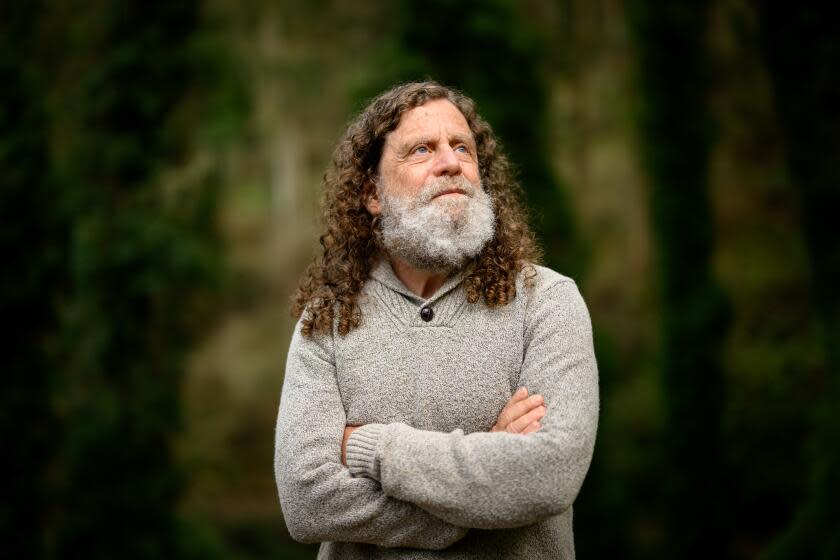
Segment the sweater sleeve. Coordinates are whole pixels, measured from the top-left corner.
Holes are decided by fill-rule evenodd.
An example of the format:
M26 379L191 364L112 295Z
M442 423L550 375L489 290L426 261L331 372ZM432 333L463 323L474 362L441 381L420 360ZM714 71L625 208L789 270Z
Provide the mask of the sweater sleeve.
M367 543L387 547L406 547L426 549L443 549L462 538L468 530L445 522L415 505L384 494L379 483L368 478L354 478L341 461L340 450L345 424L345 413L337 384L331 335L301 336L298 322L290 347L277 421L275 445L275 473L281 506L291 537L303 542L338 541Z
M352 434L348 442L348 463L355 474L380 481L386 495L415 504L442 519L460 526L488 529L524 526L561 513L571 506L582 484L591 460L598 420L598 384L589 314L574 281L564 280L535 296L528 310L525 329L525 349L519 382L533 394L543 394L547 409L540 431L525 436L505 433L472 433L466 436L461 430L445 433L418 430L400 423L368 425Z

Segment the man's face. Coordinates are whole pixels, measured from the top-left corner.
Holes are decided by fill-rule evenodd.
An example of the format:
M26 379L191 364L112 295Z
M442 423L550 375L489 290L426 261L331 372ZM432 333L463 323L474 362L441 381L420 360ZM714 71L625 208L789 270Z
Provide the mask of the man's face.
M453 104L446 100L434 100L405 113L396 129L387 136L380 161L377 194L367 202L367 208L372 214L381 216L383 243L390 254L419 269L436 270L459 267L472 257L493 237L494 219L491 200L481 187L474 139L465 118Z
M462 176L471 183L478 184L479 175L475 141L464 116L452 103L444 99L435 99L405 113L396 129L387 135L378 170L380 182L392 196L414 197L430 179L441 177L455 177ZM374 199L367 205L372 214L380 213L378 201ZM463 194L442 194L443 198L458 199Z

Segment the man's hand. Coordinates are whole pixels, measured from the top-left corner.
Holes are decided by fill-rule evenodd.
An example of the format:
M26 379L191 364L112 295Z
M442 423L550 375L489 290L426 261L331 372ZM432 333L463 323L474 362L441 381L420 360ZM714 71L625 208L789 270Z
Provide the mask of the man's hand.
M346 458L346 448L348 439L350 435L355 430L362 426L350 426L346 426L344 431L343 438L341 446L341 460L343 465L347 467Z
M502 410L495 425L491 428L491 432L505 431L511 433L526 434L538 431L541 427L539 421L547 412L543 404L543 397L537 394L529 397L526 387L521 387L514 394Z

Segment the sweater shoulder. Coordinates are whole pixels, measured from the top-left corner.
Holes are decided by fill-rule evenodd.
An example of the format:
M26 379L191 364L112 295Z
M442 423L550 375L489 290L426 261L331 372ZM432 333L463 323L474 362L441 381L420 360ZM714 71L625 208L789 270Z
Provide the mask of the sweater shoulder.
M540 326L565 332L588 333L591 338L591 320L587 306L575 280L551 269L540 265L532 265L535 272L531 288L524 287L525 335L525 340L530 341L534 335L534 329Z
M525 311L526 316L531 316L547 309L551 309L553 313L568 313L575 309L585 307L580 291L574 279L545 266L528 263L520 274L520 282L517 288L517 293L523 296L520 304Z
M519 280L522 285L527 291L532 292L536 295L542 294L560 284L570 283L576 285L575 281L571 278L543 265L527 263L523 268L519 276Z

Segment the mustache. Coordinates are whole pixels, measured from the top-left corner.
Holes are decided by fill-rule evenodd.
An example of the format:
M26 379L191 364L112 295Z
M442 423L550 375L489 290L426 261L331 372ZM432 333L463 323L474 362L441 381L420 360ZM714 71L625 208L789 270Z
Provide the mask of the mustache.
M481 187L480 183L474 184L461 175L457 176L449 176L433 178L426 182L420 192L418 198L424 203L428 203L437 196L446 192L455 190L460 191L471 198L475 197Z

